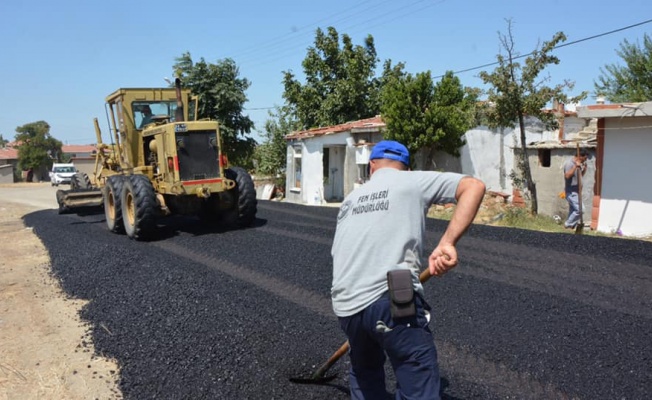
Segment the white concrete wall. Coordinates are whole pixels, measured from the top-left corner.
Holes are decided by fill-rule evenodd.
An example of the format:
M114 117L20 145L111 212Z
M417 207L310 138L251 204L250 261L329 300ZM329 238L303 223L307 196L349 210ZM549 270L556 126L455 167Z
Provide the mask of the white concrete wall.
M13 183L14 181L14 177L13 175L14 169L11 165L7 164L2 164L2 167L0 167L0 183L4 184L9 183Z
M322 151L323 145L320 140L309 140L303 142L302 165L302 186L300 199L302 203L314 205L321 204L323 193L322 170L323 166L322 162Z
M605 135L604 156L600 210L597 230L603 232L615 232L619 230L623 235L638 237L652 235L652 185L650 185L650 176L652 169L652 158L650 154L652 147L652 133L649 128L652 124L652 117L639 117L635 118L606 118L605 123Z
M514 165L514 154L513 147L518 146L518 138L514 136L514 130L509 129L498 131L493 131L486 127L478 127L467 132L465 136L467 143L461 150L462 173L471 175L485 182L487 189L492 191L512 193L512 183L508 176Z
M513 185L508 175L514 170L514 148L520 148L520 133L519 128L514 129L492 130L486 127L478 127L469 131L464 135L467 143L461 150L462 173L472 175L484 181L488 190L512 194ZM558 131L548 131L542 130L540 124L535 124L531 123L526 126L526 142L530 143L557 139Z
M302 178L300 190L294 190L289 181L286 190L286 197L287 201L313 205L320 205L324 203L326 197L333 197L342 198L344 194L344 180L348 179L345 166L351 162L355 164L355 160L348 160L346 148L346 139L351 135L347 132L330 135L325 135L300 141L302 148L301 166ZM329 175L326 189L324 182L323 156L325 147L330 147L329 164ZM287 156L289 169L292 164L292 145L289 143ZM324 190L328 189L328 194Z

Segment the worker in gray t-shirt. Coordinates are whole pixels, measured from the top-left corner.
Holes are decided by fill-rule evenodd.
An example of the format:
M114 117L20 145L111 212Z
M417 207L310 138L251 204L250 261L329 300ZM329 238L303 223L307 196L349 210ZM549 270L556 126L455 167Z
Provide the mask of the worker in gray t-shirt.
M568 203L569 207L568 217L564 224L565 227L571 229L575 229L577 224L581 221L579 202L579 193L581 189L579 183L581 179L578 174L584 175L586 172L586 162L588 158L588 151L585 149L581 149L577 155L567 160L564 164L563 168L564 172L565 190L565 197Z
M439 276L456 266L458 261L456 243L473 221L485 192L485 185L475 178L459 174L428 171L409 171L409 153L405 145L392 141L382 141L374 146L370 156L370 180L347 196L340 209L332 250L333 264L332 301L334 310L349 340L351 365L350 377L351 395L353 399L377 399L386 397L384 366L386 355L390 358L397 380L397 392L408 398L439 399L439 374L436 349L428 323L427 312L430 308L421 295L424 291L419 279L422 262L426 214L431 204L458 202L453 215L437 246L427 258L430 275ZM415 312L413 316L397 318L391 316L387 272L400 269L411 270Z

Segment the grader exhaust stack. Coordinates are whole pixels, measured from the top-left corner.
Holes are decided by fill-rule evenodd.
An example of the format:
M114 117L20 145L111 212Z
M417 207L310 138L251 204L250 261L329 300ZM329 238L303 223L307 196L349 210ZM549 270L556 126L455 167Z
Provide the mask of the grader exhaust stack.
M184 103L182 98L181 87L181 82L179 78L175 78L175 92L177 100L177 107L175 111L175 121L180 122L184 121Z

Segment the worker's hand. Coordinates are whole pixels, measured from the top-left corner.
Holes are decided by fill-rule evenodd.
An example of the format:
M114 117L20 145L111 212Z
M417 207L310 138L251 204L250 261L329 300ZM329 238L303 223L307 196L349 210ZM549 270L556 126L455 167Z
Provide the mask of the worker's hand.
M433 251L429 257L429 271L432 276L440 276L456 266L458 262L457 251L454 245L439 244Z

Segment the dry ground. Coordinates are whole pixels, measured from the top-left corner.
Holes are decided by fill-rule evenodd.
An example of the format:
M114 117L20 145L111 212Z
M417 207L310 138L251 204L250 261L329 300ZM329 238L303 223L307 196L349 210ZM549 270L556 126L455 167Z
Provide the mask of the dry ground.
M7 185L0 189L0 400L8 399L118 399L122 397L117 385L119 370L116 363L103 357L95 356L87 326L79 317L79 312L86 302L80 299L70 299L61 290L57 282L50 274L48 253L36 235L23 225L22 216L39 208L8 201L8 198L17 199Z

